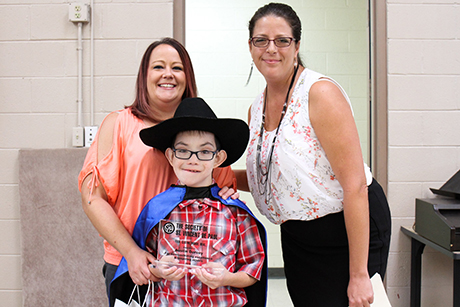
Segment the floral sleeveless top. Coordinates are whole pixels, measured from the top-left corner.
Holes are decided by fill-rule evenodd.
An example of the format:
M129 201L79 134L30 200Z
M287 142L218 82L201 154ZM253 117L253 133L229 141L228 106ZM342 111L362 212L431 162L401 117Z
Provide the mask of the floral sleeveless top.
M350 104L349 98L339 84L333 80L309 69L305 69L300 76L295 86L284 117L281 123L272 154L271 164L267 165L273 140L277 130L269 131L263 130L261 154L260 159L257 158L257 147L259 140L262 118L264 99L264 91L257 97L251 108L250 137L246 163L249 187L259 211L275 224L280 224L288 220L310 220L343 210L343 190L332 170L331 166L310 122L308 105L309 93L311 86L322 77L338 86ZM368 186L372 181L372 175L368 166L364 163L366 178ZM266 174L268 170L268 175L264 177L260 174Z

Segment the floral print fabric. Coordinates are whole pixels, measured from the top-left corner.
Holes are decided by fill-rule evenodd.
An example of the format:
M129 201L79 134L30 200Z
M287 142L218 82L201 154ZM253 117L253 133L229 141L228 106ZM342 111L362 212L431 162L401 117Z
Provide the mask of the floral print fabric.
M274 149L271 164L267 165L273 138L275 137L276 129L272 131L263 130L262 145L260 161L261 165L257 165L257 147L259 140L264 100L264 92L258 96L251 107L250 138L246 163L249 187L259 211L275 224L280 224L287 220L310 220L343 210L343 193L341 185L336 179L329 162L310 122L308 106L309 92L312 85L321 78L332 82L340 88L348 101L348 97L341 87L333 80L309 69L305 69L300 76L295 87L285 115L281 123L278 135L274 145ZM267 183L261 185L260 176L260 170L265 173L270 166ZM369 184L372 180L372 175L369 169L365 164L366 177Z

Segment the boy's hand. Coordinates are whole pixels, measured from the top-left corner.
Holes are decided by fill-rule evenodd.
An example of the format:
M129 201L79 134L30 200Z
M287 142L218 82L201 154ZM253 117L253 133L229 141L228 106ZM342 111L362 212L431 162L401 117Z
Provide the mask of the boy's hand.
M157 261L157 265L150 264L149 268L151 273L156 277L165 279L169 281L176 281L181 279L185 276L186 272L183 268L179 268L176 266L172 266L168 264L164 265L160 264ZM179 263L174 258L174 256L170 255L162 258L159 262L163 262L162 261L166 262Z
M202 268L198 269L194 269L193 274L197 276L200 281L207 285L210 289L215 289L222 286L226 286L231 274L221 263L212 262L205 264Z

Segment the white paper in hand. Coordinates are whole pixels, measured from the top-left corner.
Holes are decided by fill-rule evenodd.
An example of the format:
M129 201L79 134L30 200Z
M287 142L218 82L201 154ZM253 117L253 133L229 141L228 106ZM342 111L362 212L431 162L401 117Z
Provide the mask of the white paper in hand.
M377 272L371 279L372 287L373 285L374 297L374 303L371 304L372 307L391 307L391 305L387 296L381 277Z

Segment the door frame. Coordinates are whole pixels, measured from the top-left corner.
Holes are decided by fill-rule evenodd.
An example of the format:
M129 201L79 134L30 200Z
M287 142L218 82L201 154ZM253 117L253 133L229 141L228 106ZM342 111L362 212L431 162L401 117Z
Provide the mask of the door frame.
M387 192L388 184L388 83L387 78L388 74L387 69L387 7L386 1L376 0L369 0L370 20L370 49L371 61L370 70L371 92L371 167L374 176L382 186L385 192Z

